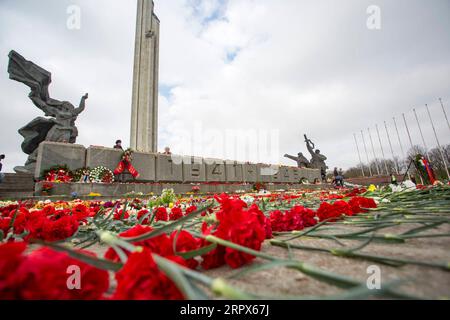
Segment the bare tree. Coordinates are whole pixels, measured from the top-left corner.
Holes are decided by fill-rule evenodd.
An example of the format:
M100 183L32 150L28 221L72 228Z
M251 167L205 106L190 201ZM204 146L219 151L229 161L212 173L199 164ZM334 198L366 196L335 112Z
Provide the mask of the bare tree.
M426 156L426 151L421 145L415 145L407 151L407 158L401 158L397 157L394 159L379 159L373 160L368 164L364 163L355 167L348 168L345 173L345 177L348 178L361 177L361 165L365 172L369 172L369 165L373 173L378 171L376 171L377 160L380 165L383 176L386 174L384 162L385 162L388 170L388 174L391 174L395 172L396 162L399 166L400 172L405 173L409 165L409 172L412 177L420 178L413 162L418 154ZM445 180L447 178L445 169L445 165L442 159L440 152L438 148L429 150L430 159L429 160L434 170L437 179ZM447 165L450 164L450 145L443 146L443 151L447 161Z

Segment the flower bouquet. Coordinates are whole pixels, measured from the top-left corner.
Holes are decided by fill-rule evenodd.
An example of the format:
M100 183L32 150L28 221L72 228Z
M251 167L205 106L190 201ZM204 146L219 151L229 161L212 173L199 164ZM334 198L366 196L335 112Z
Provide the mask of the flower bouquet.
M130 149L126 149L123 153L120 161L117 167L114 171L114 175L118 175L123 173L127 171L132 175L134 179L138 178L140 174L138 172L133 166L132 163L132 155L133 151Z
M53 167L48 170L44 171L44 180L48 182L64 183L68 183L72 181L72 175L70 171L67 166L63 165L65 166L57 166Z
M97 183L112 183L114 180L114 176L113 172L109 169L103 166L99 166L91 170L90 174L90 178L92 182Z
M53 189L54 188L54 184L50 182L45 182L42 186L42 192L41 190L42 195L49 195Z

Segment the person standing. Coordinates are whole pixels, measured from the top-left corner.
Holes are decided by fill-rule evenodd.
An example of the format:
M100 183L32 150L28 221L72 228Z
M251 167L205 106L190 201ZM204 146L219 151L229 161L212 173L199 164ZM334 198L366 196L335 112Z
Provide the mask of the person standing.
M391 184L394 185L398 185L397 177L396 177L394 173L392 173L390 174Z
M164 153L162 154L167 155L172 155L171 151L169 147L166 147Z
M2 171L2 166L3 166L2 162L5 158L5 155L3 154L1 155L0 156L0 182L1 184L4 180L5 175L4 174Z
M122 141L121 140L117 140L114 147L112 148L117 149L123 150L122 143Z
M340 168L338 174L339 172L340 182L342 187L344 187L344 181L345 177L344 176L344 172L342 168Z

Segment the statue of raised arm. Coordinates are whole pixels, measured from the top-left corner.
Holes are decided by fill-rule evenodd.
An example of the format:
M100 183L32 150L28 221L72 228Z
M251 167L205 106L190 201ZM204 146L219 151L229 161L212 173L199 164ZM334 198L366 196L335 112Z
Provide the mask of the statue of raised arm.
M315 151L315 144L309 139L308 139L306 135L304 135L307 148L312 157L310 164L312 168L319 169L321 170L321 174L324 181L326 177L326 171L328 167L325 162L327 159L327 157L321 154L320 150L316 149Z
M85 109L85 103L88 98L88 93L86 93L81 99L80 103L78 108L76 108L74 114L78 115L84 111Z
M310 139L308 139L306 134L304 135L307 148L310 154L313 155L315 152L314 153L315 145Z
M44 112L45 116L51 118L37 117L18 131L24 138L22 145L22 150L29 155L28 159L24 167L16 167L15 172L26 172L33 173L34 171L37 154L37 148L42 141L46 141L70 143L75 143L78 132L75 122L79 114L85 110L85 101L89 98L87 93L81 99L80 105L77 109L69 101L61 101L50 98L48 88L51 82L51 73L26 59L15 51L9 52L9 59L8 72L11 79L22 83L28 86L31 90L29 97L32 101L34 105Z

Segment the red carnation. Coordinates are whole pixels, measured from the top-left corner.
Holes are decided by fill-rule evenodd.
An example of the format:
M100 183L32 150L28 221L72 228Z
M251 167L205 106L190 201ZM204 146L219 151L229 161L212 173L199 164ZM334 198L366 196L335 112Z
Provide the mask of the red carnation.
M181 300L185 298L173 282L163 273L159 270L152 256L151 252L148 248L144 248L142 252L135 252L130 255L127 262L121 270L116 273L117 284L117 288L113 298L119 300Z
M122 209L122 210L117 211L119 212L114 213L114 215L113 219L116 220L125 220L129 218L130 216L128 211L123 211L126 209Z
M10 300L14 299L19 298L17 291L17 287L16 272L18 268L24 260L26 258L22 255L26 248L26 245L23 241L18 243L7 243L0 246L0 300Z
M145 209L140 210L137 214L137 217L139 221L142 217L143 217L149 213L149 210ZM146 218L142 221L142 224L146 225L150 223L150 216L146 216L148 217Z
M79 204L72 208L72 214L76 217L78 221L86 221L86 217L87 219L91 214L90 210L84 205L83 204Z
M11 222L11 218L7 217L8 218L0 218L0 229L3 233L6 236L8 232L10 229Z
M368 211L363 209L376 208L377 208L377 204L375 203L374 199L370 198L360 197L352 197L348 203L351 207L354 214L365 212L367 212Z
M189 232L183 230L179 232L174 230L170 237L171 242L174 243L176 238L176 251L182 253L193 251L197 250L200 246L201 242L200 240L193 237ZM186 260L186 263L189 268L194 269L198 266L198 262L194 258Z
M335 221L343 215L347 215L352 216L353 212L349 204L344 201L336 201L335 203L331 204L330 204L326 202L322 203L317 212L317 215L321 221L332 218L335 218L330 221Z
M154 213L155 215L155 221L168 221L168 215L167 211L165 207L160 207L156 209Z
M220 238L255 250L260 250L262 243L266 237L266 232L263 224L259 221L258 216L254 213L255 209L249 210L244 210L247 206L242 200L228 197L225 193L219 197L216 195L216 200L221 204L220 209L216 215L219 222L218 229L212 234ZM224 261L232 268L237 268L253 260L254 256L229 248L222 249L220 245L215 250L204 256L203 267L208 268L214 267ZM204 233L211 232L210 228L209 230L204 230Z
M284 214L282 211L278 210L277 210L270 213L270 217L272 229L272 231L278 232L282 232L286 230L285 222L284 218Z
M301 217L303 227L309 227L313 226L317 224L317 222L315 218L316 214L316 212L310 209L306 208L302 206L294 206L291 210L291 211L296 213L297 214Z
M55 214L56 210L54 206L49 205L45 206L42 210L42 213L46 216L52 215Z
M188 215L196 211L197 211L197 207L195 206L191 206L187 208L185 214Z
M93 300L100 299L109 287L109 276L107 272L97 269L82 262L74 259L64 253L60 253L47 248L43 248L33 252L28 256L23 256L24 245L17 244L17 247L10 247L5 249L4 246L0 247L0 257L7 252L8 258L2 260L7 260L6 269L4 264L0 264L0 297L10 299L41 300ZM80 289L69 289L70 277L73 274L69 267L78 267L80 271ZM8 263L10 268L14 266L14 271L8 271ZM5 282L3 274L7 277ZM6 284L6 288L1 287Z
M262 242L264 241L266 236L264 228L258 224L254 225L256 220L244 218L239 224L233 228L228 230L228 240L232 242L251 249L258 251L261 249ZM225 252L225 261L230 267L234 268L238 268L252 261L255 257L249 254L226 247Z
M217 268L225 264L225 258L224 260L225 251L225 247L217 246L217 248L213 250L202 256L202 260L201 265L203 269L208 270L212 269ZM209 226L204 222L202 225L202 234L206 236L212 234L214 229L215 229L215 225ZM200 247L211 245L206 240L202 239Z
M172 242L169 237L165 233L150 239L132 243L137 246L141 246L145 247L149 249L153 252L158 254L164 257L173 256L173 246ZM125 238L131 238L136 237L150 232L154 229L148 226L136 225L136 226L120 234L119 236ZM110 248L105 254L105 258L117 262L121 261L120 260L114 249ZM126 253L129 254L129 252L125 250Z
M273 237L272 233L272 229L271 222L270 218L266 217L256 204L254 204L249 208L249 212L253 213L257 218L260 224L264 227L266 235L266 239L270 239Z
M28 217L25 228L30 232L26 239L39 239L49 241L55 241L67 239L72 236L78 231L79 223L76 217L69 215L68 216L66 211L61 210L54 213L55 215L46 217L43 212L39 211L33 212L28 215Z
M171 212L169 217L170 219L170 221L175 221L183 217L183 213L181 209L179 207L175 207L171 209Z

